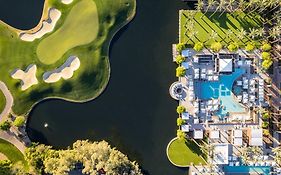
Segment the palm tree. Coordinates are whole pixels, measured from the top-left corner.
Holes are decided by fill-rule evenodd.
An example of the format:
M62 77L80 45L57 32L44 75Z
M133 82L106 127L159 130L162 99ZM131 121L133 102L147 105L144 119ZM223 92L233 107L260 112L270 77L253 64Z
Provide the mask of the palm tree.
M281 146L279 146L274 148L273 147L272 151L274 154L274 160L277 162L275 163L281 164Z
M194 42L193 40L195 39L193 38L197 38L198 31L192 30L190 30L187 35L188 35L189 39L193 41Z
M258 29L257 30L256 36L259 38L261 38L265 35L265 31L264 28L260 28Z
M252 146L250 149L252 156L255 162L256 162L263 153L262 149L261 148L261 147L256 146Z
M201 15L201 19L209 10L209 8L213 6L216 2L213 0L208 0L208 5L206 10L202 16Z
M227 36L223 39L229 38L227 39L232 40L233 31L230 29L229 29L225 32L225 36Z
M254 40L256 36L257 31L258 30L254 28L250 28L249 31L248 36Z
M222 3L219 3L216 1L215 0L213 5L217 5L216 6L215 12L214 10L212 14L210 17L211 18L218 10L219 8L220 10L220 4Z
M220 18L222 14L226 11L228 4L226 1L222 0L220 1L221 7L223 10L219 16Z
M240 156L242 160L242 161L244 164L248 164L250 160L251 160L249 156L249 152L248 147L243 147L241 150L241 155Z
M198 0L198 2L196 8L197 11L201 11L202 8L203 10L204 4L203 0Z
M186 141L186 133L179 129L177 131L177 138L182 141Z
M281 29L277 26L275 26L269 30L269 37L275 40L271 41L271 43L274 43L280 41L281 31Z
M217 32L213 30L212 31L209 38L211 40L217 41L216 40L218 36Z
M244 41L242 40L246 37L247 33L244 29L242 29L237 33L237 37L238 39Z

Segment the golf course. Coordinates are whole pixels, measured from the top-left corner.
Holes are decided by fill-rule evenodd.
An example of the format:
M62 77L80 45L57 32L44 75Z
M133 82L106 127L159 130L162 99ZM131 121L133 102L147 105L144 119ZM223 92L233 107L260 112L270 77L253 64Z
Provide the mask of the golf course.
M14 99L14 104L12 108L13 113L17 115L27 115L35 104L47 98L59 98L76 102L85 102L95 98L102 93L108 83L110 75L109 48L111 40L116 33L129 22L131 21L135 14L136 6L135 0L119 0L115 1L109 0L75 0L69 4L64 4L60 1L56 0L46 0L41 20L37 27L26 31L22 31L6 24L0 20L0 72L1 76L0 81L6 84ZM78 57L80 61L80 65L79 69L75 71L72 77L66 80L62 79L54 83L48 83L44 82L43 77L44 73L56 69L65 63L67 59L72 56ZM22 88L23 80L19 79L14 79L10 76L16 71L22 71L24 81L30 81L31 77L28 77L27 69L31 64L36 65L37 69L32 79L37 78L38 83L35 83L26 89ZM31 36L37 35L34 40L25 40L20 37L24 34ZM1 99L0 106L0 111L4 106ZM57 14L50 14L52 9ZM0 97L2 100L2 93Z

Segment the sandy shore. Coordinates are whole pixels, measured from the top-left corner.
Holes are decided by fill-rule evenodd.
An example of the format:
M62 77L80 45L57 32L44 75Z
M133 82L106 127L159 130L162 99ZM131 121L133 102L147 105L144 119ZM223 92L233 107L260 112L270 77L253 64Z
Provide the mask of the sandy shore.
M31 65L29 65L25 71L21 70L22 69L17 69L12 72L11 76L15 79L20 79L22 84L21 89L23 91L38 83L38 81L36 77L37 66L33 64Z
M43 74L43 78L44 82L49 83L54 83L58 81L62 78L66 80L71 78L76 70L79 69L80 65L80 61L78 57L74 56L70 56L64 64L58 68L52 71L46 72Z
M20 34L20 38L21 40L31 42L42 37L46 34L52 32L54 30L55 26L61 15L61 12L58 10L54 8L50 8L48 13L48 19L43 21L42 24L42 25L38 31L31 33L27 33L25 32Z

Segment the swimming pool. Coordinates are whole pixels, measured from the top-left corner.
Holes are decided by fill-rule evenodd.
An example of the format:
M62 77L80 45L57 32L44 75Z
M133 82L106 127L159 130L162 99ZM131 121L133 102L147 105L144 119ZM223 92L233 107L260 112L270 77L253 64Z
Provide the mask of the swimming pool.
M219 77L219 81L199 81L195 82L195 95L200 99L206 100L211 99L220 99L220 103L222 107L218 112L217 115L221 117L224 117L227 113L228 112L245 112L245 111L244 107L240 104L233 98L232 87L235 80L243 74L245 73L245 69L235 69L234 73L221 75Z
M224 169L225 172L228 173L236 174L245 173L255 173L263 175L269 175L270 173L270 167L268 166L225 166Z

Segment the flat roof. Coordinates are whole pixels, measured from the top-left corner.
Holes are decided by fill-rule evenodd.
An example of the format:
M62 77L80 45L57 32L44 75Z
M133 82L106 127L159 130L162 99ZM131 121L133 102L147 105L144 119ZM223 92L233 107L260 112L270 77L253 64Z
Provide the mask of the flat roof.
M227 59L222 58L220 59L219 60L219 72L232 72L233 70L233 68L232 59L226 58Z
M209 137L212 139L219 139L220 138L220 134L219 130L211 130L210 133Z
M195 129L193 133L194 140L195 139L203 139L203 130L199 129L200 130L196 129Z
M218 165L227 164L230 162L228 162L229 150L229 144L223 143L221 144L215 144L214 147L214 156L213 160L214 164L220 164Z

